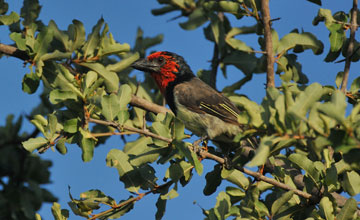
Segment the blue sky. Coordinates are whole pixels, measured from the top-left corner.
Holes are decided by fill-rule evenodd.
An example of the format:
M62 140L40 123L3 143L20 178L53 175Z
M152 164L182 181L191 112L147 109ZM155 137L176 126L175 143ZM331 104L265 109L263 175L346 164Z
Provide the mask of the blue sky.
M77 19L83 22L88 34L95 22L102 16L109 25L110 29L117 41L133 45L137 28L142 27L145 36L154 36L160 33L164 33L164 43L150 49L155 50L166 50L175 52L183 56L194 71L209 68L213 45L204 39L202 28L191 31L184 31L179 27L178 22L185 21L185 18L167 22L179 13L156 17L149 13L151 9L160 7L156 0L142 0L122 1L116 0L98 1L94 0L60 1L39 1L43 5L40 18L46 25L52 18L60 29L66 29L73 19ZM42 158L52 160L51 179L53 183L45 186L57 196L62 207L68 209L68 185L70 185L72 195L77 198L81 192L91 189L98 189L118 200L127 198L130 194L125 190L119 179L116 169L106 167L105 160L108 151L113 148L122 148L123 144L118 137L110 139L106 144L99 147L95 150L95 158L90 162L84 164L81 160L81 150L76 146L68 147L69 153L64 156L50 150L41 156ZM328 32L322 22L318 27L311 24L320 7L304 0L278 0L270 2L272 18L282 18L273 23L281 38L295 28L314 33L325 45L323 54L315 56L310 50L298 55L298 60L303 64L303 72L307 75L311 82L319 82L323 84L333 85L336 74L344 69L344 63L336 64L322 62L329 48L328 37ZM21 83L23 75L29 72L28 68L23 66L22 62L14 58L1 58L0 63L3 79L0 83L0 92L4 104L0 111L0 125L4 125L7 114L25 115L40 102L38 94L29 95L22 92ZM194 201L207 210L215 205L217 193L207 197L203 195L202 191L205 185L205 174L212 170L214 163L210 161L205 161L205 169L202 177L195 174L190 184L184 188L179 188L180 197L168 201L166 213L163 219L203 219L203 214L198 205L193 205ZM153 219L156 211L155 203L158 196L150 194L135 204L134 210L124 216L123 219ZM252 82L243 87L240 93L259 103L264 95L265 74L255 75ZM217 86L220 89L229 84L242 78L243 74L234 68L229 68L227 80L220 73ZM329 0L323 2L323 8L328 8L334 12L340 10L349 11L352 5L352 1L343 1ZM256 50L259 50L256 36L245 36L240 38ZM230 16L233 26L242 26L255 24L253 20L248 18L239 21ZM10 43L7 28L0 26L0 42L5 43ZM44 205L40 212L44 219L52 219L50 205ZM350 83L358 74L359 64L353 62L350 73ZM11 9L19 13L22 1L8 1ZM165 167L156 166L157 174L161 176L165 171ZM26 122L23 131L32 131L32 126ZM223 190L228 184L224 182L218 190ZM71 213L71 219L84 219L75 216ZM142 72L135 72L141 80Z

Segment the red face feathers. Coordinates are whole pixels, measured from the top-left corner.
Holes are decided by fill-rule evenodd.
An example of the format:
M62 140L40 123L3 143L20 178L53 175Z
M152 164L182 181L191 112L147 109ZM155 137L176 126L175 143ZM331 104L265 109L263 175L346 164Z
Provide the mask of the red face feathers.
M161 92L164 93L165 90L169 83L175 80L177 76L176 75L176 74L179 70L179 65L176 61L175 58L169 55L166 55L166 52L165 52L159 51L161 52L156 52L152 54L151 54L147 57L148 61L152 62L156 62L161 65L160 70L160 72L150 72L151 75L155 80Z
M178 81L181 81L186 78L194 77L192 72L182 57L174 53L165 51L156 52L151 54L145 59L141 59L132 64L133 68L147 72L149 72L156 82L161 92L164 94L166 90L170 83Z

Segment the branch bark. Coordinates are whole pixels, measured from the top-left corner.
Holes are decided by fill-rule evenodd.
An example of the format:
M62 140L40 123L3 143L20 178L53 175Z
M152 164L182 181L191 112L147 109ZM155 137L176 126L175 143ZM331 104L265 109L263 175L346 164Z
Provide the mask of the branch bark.
M0 43L0 52L6 55L18 58L24 61L29 61L30 59L30 58L26 52L19 49L13 46L7 45Z
M120 133L123 130L131 131L136 133L151 137L164 141L170 143L172 142L172 139L161 136L151 132L147 130L144 130L133 127L122 125L118 123L111 121L100 120L100 119L89 118L88 121L89 122L90 122L107 126L110 126L115 128L119 130Z
M267 57L267 79L266 86L267 88L274 87L275 87L274 70L274 59L273 52L272 37L270 20L269 1L270 0L261 0L261 5L262 19L264 27L265 48L266 55Z
M267 177L258 172L255 172L239 166L234 166L234 168L257 179L268 183L276 187L284 189L289 191L293 191L296 194L304 198L312 200L317 198L313 195L302 191L291 187L283 183L279 182L272 178ZM222 158L200 149L199 153L202 158L208 158L216 161L221 164L225 164L225 160Z
M355 34L356 31L358 26L357 25L357 18L358 2L357 0L353 0L353 6L351 10L351 16L350 33L350 37L349 44L347 50L345 65L344 70L343 78L340 89L343 93L347 93L346 92L348 81L349 73L351 64L351 60L354 48Z
M142 98L132 95L131 102L130 100L130 105L141 108L148 111L155 113L164 113L164 114L168 113L173 114L173 112L169 109L163 106L158 105Z

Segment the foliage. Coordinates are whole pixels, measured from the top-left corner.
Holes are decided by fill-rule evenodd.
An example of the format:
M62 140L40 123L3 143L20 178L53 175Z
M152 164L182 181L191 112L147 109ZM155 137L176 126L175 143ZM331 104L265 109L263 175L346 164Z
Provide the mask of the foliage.
M310 49L315 56L323 53L324 45L313 33L295 30L281 37L273 28L271 35L277 67L276 72L281 78L281 87L268 89L260 105L237 93L242 86L252 79L252 75L266 72L266 54L260 53L236 37L246 34L251 34L258 38L260 48L265 51L264 26L261 16L261 2L256 0L221 1L187 0L157 0L164 7L152 10L153 15L161 15L178 10L188 20L179 24L185 31L203 27L204 37L215 45L212 69L199 72L199 76L208 83L216 76L218 67L226 77L228 65L234 66L244 74L244 78L224 88L223 92L244 112L237 120L247 125L245 131L234 138L234 142L241 142L243 146L230 152L231 167L224 166L224 153L210 146L207 152L187 140L182 123L170 113L165 113L134 103L134 96L159 108L162 99L152 80L146 74L144 81L139 85L136 76L130 75L130 64L139 58L144 57L147 49L162 42L163 36L144 37L142 30L138 29L135 46L117 42L109 31L109 27L101 17L87 36L82 21L73 20L66 30L60 30L54 21L45 24L38 19L41 8L37 0L25 0L19 16L15 11L7 15L8 4L0 0L0 24L9 26L10 36L22 56L13 56L25 60L31 71L23 76L22 91L33 94L42 82L45 88L42 95L43 102L29 116L31 122L42 135L18 135L22 118L13 124L10 116L5 127L1 127L0 158L1 167L0 216L7 219L42 219L35 213L43 202L54 202L51 210L55 219L69 219L69 210L61 208L54 197L39 185L49 182L49 162L25 151L42 153L52 148L65 155L70 144L76 144L81 148L83 162L91 161L95 155L95 147L106 143L107 137L116 133L123 135L133 133L141 134L135 141L127 142L122 149L111 149L106 158L106 165L116 169L127 191L136 195L116 200L97 189L83 192L77 200L70 194L69 206L73 214L93 219L116 219L130 211L136 211L136 201L151 193L158 194L156 219L162 219L168 201L178 196L178 187L185 187L191 180L192 175L201 175L204 171L207 182L203 193L210 196L224 180L232 184L217 195L217 202L213 208L203 211L206 219L225 219L231 216L235 219L345 219L360 218L356 200L352 197L360 193L359 143L360 139L360 106L358 102L360 83L359 77L353 81L349 91L345 94L336 88L316 83L308 84L308 79L297 59L297 54ZM319 9L318 15L314 16L314 25L324 22L329 32L330 49L324 62L334 62L341 54L346 58L349 41L346 36L350 15L344 12L331 13L328 9ZM256 25L240 27L232 26L228 16L234 16L239 20L246 16L254 19ZM265 171L271 174L272 178L244 169L244 166L265 166ZM160 181L153 166L154 162L167 167L164 180ZM218 162L210 172L202 166L201 159L213 158ZM358 49L350 56L353 62L359 61L360 53ZM339 73L335 83L339 86L343 78L343 73ZM105 204L109 210L97 212L100 204ZM313 3L321 5L321 0L308 0ZM21 198L20 206L11 206L15 202L19 203ZM349 200L339 194L344 193Z

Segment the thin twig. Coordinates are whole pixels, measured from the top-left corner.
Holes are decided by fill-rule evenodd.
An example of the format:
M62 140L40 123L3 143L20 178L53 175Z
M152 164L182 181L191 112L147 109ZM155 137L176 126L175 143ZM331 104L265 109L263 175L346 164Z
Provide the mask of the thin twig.
M353 53L355 37L355 33L357 29L357 6L358 2L357 0L353 0L353 6L351 10L351 18L350 33L350 37L349 44L347 49L346 58L345 64L343 77L340 89L344 93L346 93L347 86L348 82L349 74L351 63L351 56Z
M138 194L138 196L136 197L131 198L119 204L112 206L112 208L97 214L87 219L88 220L94 220L103 216L105 216L104 215L123 207L129 204L134 203L140 200L145 196L151 193L155 193L159 191L158 190L169 186L174 183L172 182L174 181L170 181L158 186L157 186L150 190L144 193Z
M314 196L310 194L297 189L291 187L283 183L279 182L274 179L265 176L258 172L255 172L239 166L234 166L234 168L259 180L269 183L274 186L280 188L290 191L292 191L296 194L304 198L309 199L314 199ZM204 150L200 150L199 155L204 158L208 158L216 161L221 164L225 164L225 160L222 158L208 152Z
M147 136L148 136L164 141L170 143L172 142L172 139L161 136L156 134L149 131L136 128L125 125L122 125L118 123L112 121L108 121L91 118L90 119L89 117L88 122L90 122L107 126L110 126L116 128L121 132L123 131L121 130L126 130Z
M272 36L270 22L270 21L269 0L261 0L261 4L262 18L264 27L265 47L266 54L267 58L267 78L266 87L269 88L271 87L275 87L274 68L274 60L273 53Z
M135 132L125 131L123 132L113 132L97 133L91 133L91 137L92 136L96 138L99 137L103 137L115 135L124 135L135 134Z

